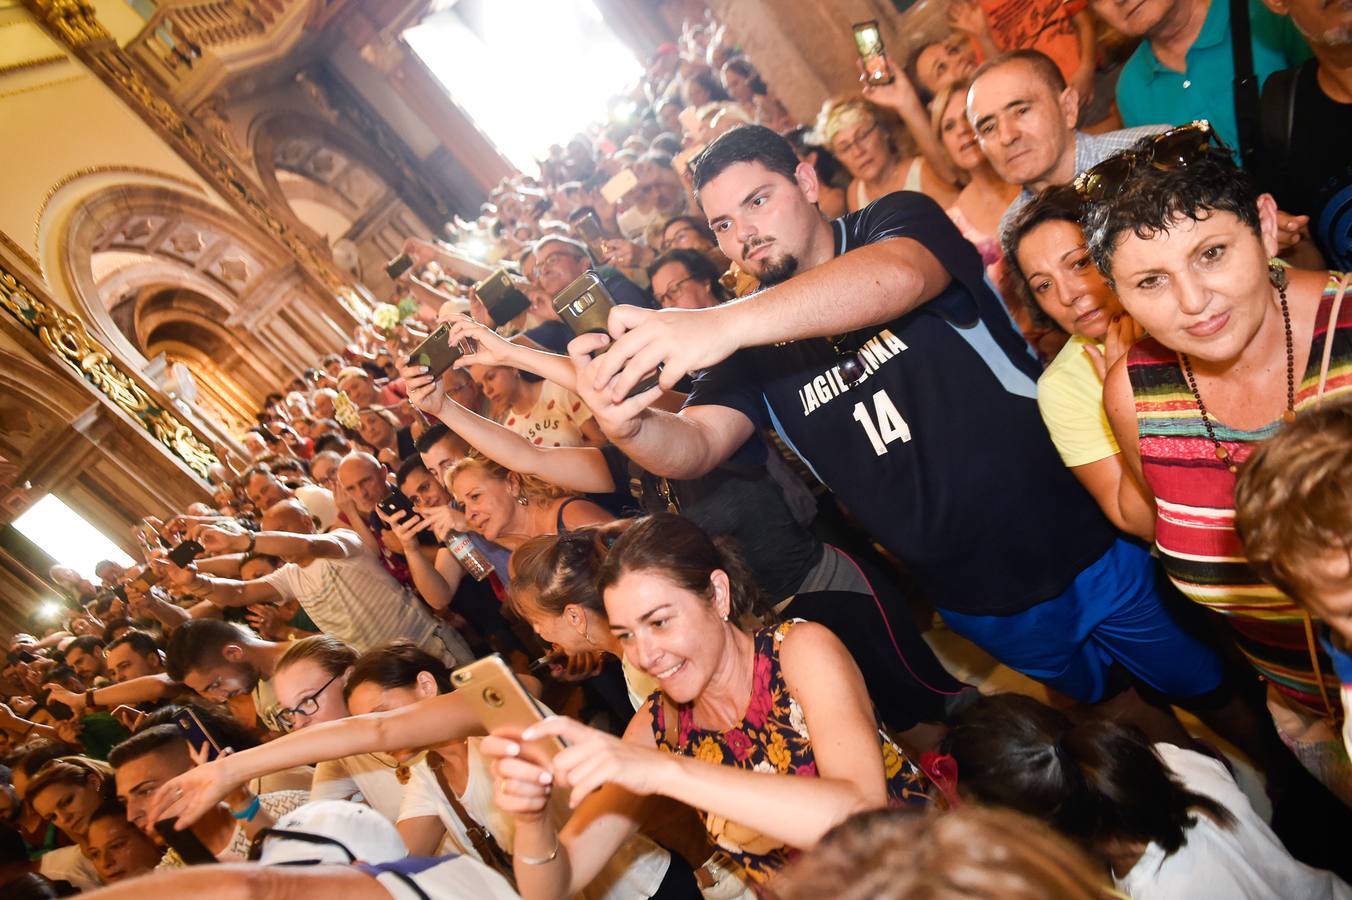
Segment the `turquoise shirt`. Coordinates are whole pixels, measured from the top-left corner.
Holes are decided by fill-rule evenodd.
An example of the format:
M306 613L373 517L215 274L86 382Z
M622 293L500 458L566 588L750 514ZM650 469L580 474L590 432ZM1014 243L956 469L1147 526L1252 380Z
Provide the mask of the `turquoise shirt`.
M1198 119L1208 119L1222 140L1233 150L1239 147L1233 87L1235 77L1228 0L1211 0L1207 16L1200 33L1186 55L1186 72L1177 72L1160 64L1147 39L1142 42L1124 66L1116 88L1118 105L1124 124L1129 127L1164 122L1177 126ZM1298 64L1312 56L1308 46L1289 18L1275 15L1259 0L1249 0L1254 66L1260 85L1273 73Z

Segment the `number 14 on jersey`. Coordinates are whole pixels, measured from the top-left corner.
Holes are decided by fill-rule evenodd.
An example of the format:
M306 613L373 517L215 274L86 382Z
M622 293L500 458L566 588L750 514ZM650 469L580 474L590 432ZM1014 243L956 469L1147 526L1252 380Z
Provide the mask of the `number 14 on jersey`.
M876 454L882 456L888 452L888 444L898 440L904 443L911 441L911 430L884 389L880 390L872 396L872 414L870 413L868 401L860 401L854 406L852 418L861 424Z

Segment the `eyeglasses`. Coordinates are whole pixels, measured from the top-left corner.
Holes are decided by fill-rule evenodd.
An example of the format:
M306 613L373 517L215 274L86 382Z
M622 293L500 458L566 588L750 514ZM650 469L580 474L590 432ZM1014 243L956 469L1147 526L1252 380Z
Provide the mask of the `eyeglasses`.
M878 124L875 122L855 136L853 140L839 142L834 144L834 151L838 157L849 154L860 148L865 141L877 130Z
M300 715L311 716L317 713L319 706L317 698L342 674L341 672L334 675L317 690L304 698L293 708L278 708L276 712L277 719L289 729L294 726L294 715Z
M1189 124L1172 129L1155 136L1147 146L1138 151L1123 151L1086 170L1075 179L1074 188L1085 201L1098 202L1118 194L1141 165L1148 165L1163 171L1183 169L1210 151L1209 144L1214 141L1218 149L1228 156L1231 152L1206 120L1198 120Z
M275 828L262 828L251 841L247 856L247 861L256 862L261 858L264 843L267 838L287 839L320 846L333 846L339 848L347 856L349 864L356 862L356 855L342 843L335 839L321 835ZM283 865L314 865L321 864L321 860L295 860L279 863Z
M668 289L657 297L660 305L664 307L670 306L675 302L675 298L688 282L694 280L693 274L678 280L671 284Z
M552 272L562 256L564 258L582 259L583 255L575 251L567 250L559 250L540 260L536 265L532 279L537 281L540 277L548 272Z

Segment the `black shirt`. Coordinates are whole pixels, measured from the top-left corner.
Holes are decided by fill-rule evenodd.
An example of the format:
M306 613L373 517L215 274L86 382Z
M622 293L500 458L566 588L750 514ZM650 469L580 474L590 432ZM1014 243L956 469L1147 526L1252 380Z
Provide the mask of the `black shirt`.
M1062 593L1079 572L1107 551L1116 534L1096 505L1060 461L1039 414L1035 398L1038 367L1005 310L986 283L980 256L934 201L919 193L898 191L834 222L837 254L896 237L914 238L935 256L953 278L948 288L906 316L846 336L842 344L863 349L867 376L848 388L835 370L839 358L826 338L744 350L700 376L687 405L717 405L739 410L759 427L772 426L876 539L906 562L935 606L969 614L1013 614Z
M1324 93L1317 81L1318 60L1310 59L1301 67L1297 76L1289 151L1284 159L1276 163L1269 183L1281 209L1292 214L1310 216L1309 230L1330 267L1339 271L1352 270L1352 154L1348 148L1348 135L1352 135L1352 105L1335 102Z
M686 480L668 480L649 473L611 444L601 449L617 489L627 489L644 513L677 512L692 520L713 537L730 536L763 592L777 602L793 594L822 557L823 544L796 521L780 488L765 468L767 448L759 436L753 436L724 464L701 478Z

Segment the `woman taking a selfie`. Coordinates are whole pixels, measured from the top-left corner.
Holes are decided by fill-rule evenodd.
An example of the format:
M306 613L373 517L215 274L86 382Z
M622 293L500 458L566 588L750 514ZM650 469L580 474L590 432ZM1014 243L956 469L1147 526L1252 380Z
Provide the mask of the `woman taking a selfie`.
M614 543L599 576L609 628L632 664L657 681L662 691L651 696L619 739L558 716L516 734L498 733L483 740L481 751L496 758L497 804L516 818L516 876L525 898L568 897L584 886L636 828L645 795L664 795L702 811L710 838L741 863L753 882L764 883L783 866L795 848L811 847L826 831L855 812L891 804L927 803L924 778L885 735L873 711L861 675L843 645L824 627L796 621L748 631L740 624L750 587L730 574L718 549L702 530L678 516L663 514L640 520ZM546 812L554 785L571 788L572 817L560 831ZM521 743L551 736L563 738L568 746L547 762ZM831 741L813 741L813 735L831 735Z

